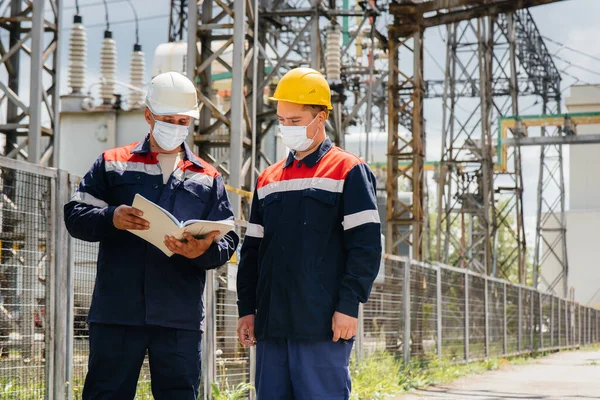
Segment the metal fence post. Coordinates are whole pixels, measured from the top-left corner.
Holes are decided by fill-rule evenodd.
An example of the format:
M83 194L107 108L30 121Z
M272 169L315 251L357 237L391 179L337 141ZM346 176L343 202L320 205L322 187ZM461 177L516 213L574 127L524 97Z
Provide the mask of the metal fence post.
M550 326L550 347L554 347L554 322L555 324L554 317L554 296L550 296L551 303L551 307Z
M256 400L256 390L255 386L256 378L256 347L250 347L249 350L249 382L254 388L254 390L251 390L249 394L249 400Z
M67 246L67 311L67 333L66 356L67 363L66 367L67 391L67 400L72 400L74 395L73 390L73 378L74 344L74 312L75 314L74 289L75 278L74 269L74 252L73 239L69 235Z
M364 341L363 342L364 334L364 307L362 303L359 304L358 320L357 335L356 333L355 348L356 359L358 363L362 360L362 356Z
M442 310L442 268L439 266L437 266L437 273L436 277L437 281L436 293L437 315L437 348L438 358L441 360L443 356L442 335L443 324L442 315L443 311Z
M56 399L55 383L57 379L57 374L55 369L56 347L56 332L57 322L56 307L57 281L56 277L59 252L56 246L60 239L58 209L57 205L60 201L58 177L53 177L48 180L50 184L49 203L49 219L46 224L45 243L49 262L43 264L45 280L45 297L44 340L45 364L44 368L45 376L45 382L44 399L51 400ZM38 176L32 176L27 179L28 185L24 188L34 193L34 200L40 195L35 190L35 180ZM33 237L29 234L26 241L26 246L37 245ZM28 308L26 314L35 313L34 303L27 301L27 305L31 307L30 312ZM33 230L37 235L39 227L27 226L26 231ZM34 269L32 264L26 263L23 270ZM33 298L35 293L33 284L28 288ZM26 213L31 214L35 213L35 209L27 209ZM34 323L25 317L26 324ZM32 353L32 359L36 356ZM29 296L25 293L23 297Z
M465 326L465 338L464 336L465 344L464 348L465 350L465 361L468 361L469 357L469 274L465 269L465 277L464 281L465 289L464 287L465 305L465 320L464 318Z
M531 351L535 350L534 349L534 343L535 321L535 291L531 289L530 294L530 327L531 325L530 334L530 343Z
M581 309L581 308L578 304L577 306L578 318L578 343L579 347L581 345L582 329Z
M587 339L588 344L590 344L592 343L591 336L591 309L589 308L587 309L588 319L588 323L587 327L588 332Z
M504 282L503 287L503 294L504 298L503 305L503 354L507 354L508 352L508 341L507 318L507 286L506 282Z
M561 335L562 331L561 320L562 320L561 315L561 302L560 298L557 298L557 303L558 311L557 309L558 323L557 321L558 329L558 338L557 342L558 347L561 347Z
M406 262L404 272L403 291L404 313L404 336L403 340L404 346L404 361L407 365L410 361L410 345L411 339L410 335L411 331L411 315L410 292L410 271L411 267L410 262Z
M484 279L484 328L485 340L484 345L485 343L485 358L489 358L490 353L489 348L489 335L490 331L489 326L489 295L488 280L487 275Z
M517 351L520 352L522 351L522 338L523 316L523 311L522 292L522 288L518 286L518 316L517 339Z
M569 305L567 300L564 300L565 326L564 325L565 333L565 346L569 347L570 344L569 339L571 335L570 334L570 318Z
M69 235L63 222L64 218L63 205L68 202L70 189L69 176L67 172L59 170L54 188L55 192L52 214L54 223L55 241L49 244L53 255L55 272L54 276L55 280L50 286L54 288L54 348L54 378L53 392L55 400L64 399L66 392L66 383L69 379L67 365L71 362L67 358L67 349L69 333L68 309L71 285L68 285L70 264L69 249Z
M598 310L596 310L596 343L600 343L600 316L598 316Z
M538 296L540 305L539 310L539 320L540 340L540 349L541 351L544 347L544 333L542 327L542 319L544 316L544 310L543 312L544 306L544 298L542 294L542 292L538 292Z
M216 293L215 288L215 280L216 278L214 270L208 270L206 276L206 285L204 294L205 302L205 331L203 343L203 353L204 391L203 389L204 400L211 400L211 387L216 378L216 317L215 319L216 310L215 297Z

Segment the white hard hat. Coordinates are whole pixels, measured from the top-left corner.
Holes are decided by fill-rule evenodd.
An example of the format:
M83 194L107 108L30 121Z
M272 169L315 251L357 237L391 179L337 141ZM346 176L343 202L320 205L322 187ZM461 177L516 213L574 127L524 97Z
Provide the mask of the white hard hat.
M154 115L186 115L198 119L199 117L197 93L194 84L185 76L176 72L166 72L153 78L149 86L146 98L146 104Z

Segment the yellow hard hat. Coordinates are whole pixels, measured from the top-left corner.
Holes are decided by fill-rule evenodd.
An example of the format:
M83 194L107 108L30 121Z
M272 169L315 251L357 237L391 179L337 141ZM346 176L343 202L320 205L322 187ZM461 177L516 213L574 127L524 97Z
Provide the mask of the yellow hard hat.
M310 105L320 105L327 106L327 110L332 110L330 86L322 74L314 69L301 67L293 69L288 72L281 78L274 94L269 100L274 101L284 101L297 104Z

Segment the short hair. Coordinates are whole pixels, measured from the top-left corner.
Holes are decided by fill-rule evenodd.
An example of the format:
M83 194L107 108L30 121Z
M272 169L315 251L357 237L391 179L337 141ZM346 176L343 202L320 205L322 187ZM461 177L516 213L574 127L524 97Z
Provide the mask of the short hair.
M327 116L328 114L328 110L327 106L323 105L304 105L304 109L310 112L314 118L315 117L321 112L325 112Z

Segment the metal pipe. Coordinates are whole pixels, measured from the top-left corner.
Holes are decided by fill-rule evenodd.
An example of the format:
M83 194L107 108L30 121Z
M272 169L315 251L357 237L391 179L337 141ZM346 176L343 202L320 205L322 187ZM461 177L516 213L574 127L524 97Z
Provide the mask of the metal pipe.
M522 351L523 346L522 341L522 337L523 331L522 333L523 321L523 313L522 288L518 286L518 317L517 340L517 351Z
M508 352L508 338L507 315L507 284L506 281L503 285L503 340L503 354L507 354Z
M469 322L470 324L469 317L469 274L465 272L464 278L465 286L464 290L465 298L465 316L464 320L465 326L465 335L464 339L465 339L464 345L465 355L465 361L469 361Z
M442 344L443 336L442 328L443 330L442 309L442 269L438 266L436 269L436 295L437 317L437 349L438 359L442 360L443 352L443 342Z
M43 74L44 30L44 0L34 0L32 14L32 33L30 91L29 122L29 130L28 135L29 139L28 150L28 161L32 163L39 163L41 155L42 104Z
M503 138L501 141L502 145L507 146L537 146L560 145L575 145L596 144L600 143L600 134L587 134L585 135L552 136L514 138Z
M411 309L410 288L411 266L410 262L406 262L404 265L403 295L404 311L404 330L403 345L404 361L405 365L408 365L410 361L411 351Z

